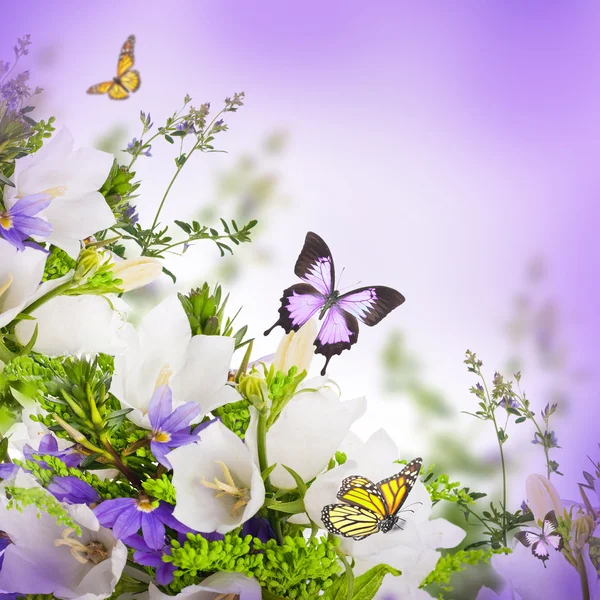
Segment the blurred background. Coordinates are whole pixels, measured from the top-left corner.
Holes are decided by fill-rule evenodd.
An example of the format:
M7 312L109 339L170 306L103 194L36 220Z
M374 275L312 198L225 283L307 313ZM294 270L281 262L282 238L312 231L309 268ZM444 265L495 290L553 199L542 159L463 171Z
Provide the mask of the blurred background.
M370 3L347 1L284 3L275 0L149 3L140 1L91 3L23 0L2 6L0 57L9 59L15 38L30 32L34 46L21 65L44 90L34 117L54 116L72 131L79 145L92 145L116 153L140 133L139 110L149 111L157 124L179 108L186 93L218 110L226 96L244 90L247 104L227 120L230 130L217 141L227 154L201 155L180 175L163 215L164 219L196 218L212 226L220 216L259 220L254 243L237 248L235 256L221 259L212 243L199 244L169 263L178 280L174 287L167 278L152 291L156 301L174 288L183 291L206 280L223 282L231 292L231 306L243 306L241 320L250 324L257 357L273 352L279 340L275 333L265 339L261 333L276 320L281 291L296 281L292 269L308 229L328 241L345 289L357 283L391 285L403 293L408 301L374 329L362 328L358 345L331 362L330 373L348 397L367 394L372 404L356 430L365 437L384 424L408 459L421 454L473 489L493 492L498 478L497 448L492 430L461 412L475 410L475 399L467 391L476 382L463 365L465 349L476 351L490 380L497 369L508 376L521 369L522 385L537 412L549 402L560 402L554 425L561 449L551 453L565 475L554 480L563 497L575 499L587 455L598 457L599 267L600 115L600 5L592 0L573 3L546 2ZM137 179L143 180L137 205L143 222L150 222L173 171L175 150L163 141L136 162ZM137 35L136 64L142 79L141 89L123 103L84 94L89 85L114 77L119 47L131 33ZM525 475L543 471L543 449L530 443L534 432L524 426L509 431L510 499L514 511L524 497Z

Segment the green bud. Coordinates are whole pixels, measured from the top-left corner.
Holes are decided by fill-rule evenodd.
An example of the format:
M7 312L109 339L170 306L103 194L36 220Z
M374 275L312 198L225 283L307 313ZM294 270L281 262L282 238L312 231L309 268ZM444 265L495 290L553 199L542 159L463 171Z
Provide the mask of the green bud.
M575 520L575 529L574 542L576 547L580 550L584 548L595 528L595 521L591 516L584 513L579 513Z
M255 407L260 409L264 407L264 403L268 397L268 390L266 382L262 377L254 373L244 377L240 381L238 385L238 390L242 396L252 403Z
M74 275L73 280L74 282L78 282L90 277L97 271L100 265L100 257L95 249L86 249L80 253Z

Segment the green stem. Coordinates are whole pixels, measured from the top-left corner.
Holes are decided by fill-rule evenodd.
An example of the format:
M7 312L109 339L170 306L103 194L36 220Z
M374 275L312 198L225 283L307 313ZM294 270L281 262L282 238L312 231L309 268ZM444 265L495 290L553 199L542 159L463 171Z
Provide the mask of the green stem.
M348 562L346 556L342 551L338 549L336 553L344 566L346 572L347 584L347 596L348 600L352 600L354 593L354 587L355 579L354 574L352 568Z
M468 505L466 504L461 503L460 506L464 508L466 511L472 515L481 522L484 527L485 527L490 534L493 534L494 532L487 522L479 515L468 507Z
M23 310L20 314L30 314L38 308L53 298L58 296L69 289L74 286L73 280L70 280L58 286L39 298ZM15 323L14 320L9 326Z
M144 256L152 240L152 236L157 226L159 217L168 196L179 174L190 157L200 145L198 141L192 148L188 154L187 153L186 162L178 166L167 188L159 205L149 232L142 249L141 255Z
M0 361L7 364L17 356L17 355L10 351L4 344L2 339L0 337Z
M582 594L582 600L590 600L590 592L585 563L580 551L575 551L575 557L577 564L577 569L580 577L580 581Z
M503 442L499 436L499 430L495 415L495 407L490 395L485 379L479 371L479 375L483 383L494 426L499 447L501 461L502 473L503 496L502 513L502 535L504 547L507 547L506 515L507 493L507 481L505 459L503 449Z
M257 432L257 445L259 464L259 468L263 474L269 467L267 456L266 444L267 422L267 410L264 408L259 411L259 416ZM283 545L283 538L280 519L275 511L268 510L268 519L275 534L278 544ZM272 497L273 490L269 475L264 482L265 490L268 495Z

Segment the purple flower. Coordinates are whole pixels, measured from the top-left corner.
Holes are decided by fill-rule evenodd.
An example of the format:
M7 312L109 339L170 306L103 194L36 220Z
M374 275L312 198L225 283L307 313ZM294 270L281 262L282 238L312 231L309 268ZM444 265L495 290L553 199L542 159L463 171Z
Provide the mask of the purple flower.
M0 211L0 236L13 245L22 252L25 248L24 240L32 236L48 236L52 231L52 227L48 222L41 218L33 216L48 207L52 199L51 195L42 193L30 195L20 199L8 210Z
M519 403L512 397L510 397L504 396L500 402L499 401L499 406L500 406L506 410L507 408L518 409L519 407Z
M4 464L0 464L0 479L13 479L16 475L19 468L18 466L12 463L8 463Z
M151 450L157 461L168 469L172 468L166 456L172 449L199 441L197 433L190 434L191 427L190 422L199 415L201 408L194 402L188 402L173 410L172 403L172 394L169 386L159 386L153 394L148 407L148 416L152 427L151 442Z
M162 559L163 555L171 555L171 547L170 543L165 545L159 549L152 549L147 545L142 537L136 534L123 540L125 544L136 550L132 559L138 564L156 568L155 576L157 584L165 586L170 584L174 578L174 573L177 567L171 563L165 562ZM186 540L180 535L180 544Z
M153 550L161 549L164 545L165 531L165 525L181 533L188 533L192 531L172 516L174 507L164 502L153 501L147 496L142 494L137 498L119 498L104 501L95 508L94 512L99 522L103 527L112 528L115 537L122 540L136 534L141 528L145 543Z
M261 517L255 516L245 522L242 528L241 536L244 537L250 535L254 538L258 538L264 543L268 542L270 539L274 539L275 535L272 528L267 519Z
M153 124L150 113L146 114L143 110L140 113L140 119L144 127L144 133L148 131L152 128Z
M84 458L82 454L76 451L73 446L62 450L58 450L58 442L55 437L50 434L47 434L41 439L38 450L34 450L30 445L24 445L23 452L26 459L37 462L43 468L49 468L44 461L35 459L34 455L47 455L57 457L69 468L78 466Z
M191 121L184 121L182 122L177 124L176 126L176 130L185 132L186 136L189 133L196 133L196 131L194 125Z
M12 542L6 533L0 530L0 569L1 571L4 557L4 551Z
M151 146L148 147L144 153L140 151L143 145L143 140L138 141L137 138L133 138L131 142L127 145L127 150L130 150L132 154L137 152L141 155L149 157L153 156L150 154Z
M46 489L53 494L59 502L66 502L70 504L98 504L101 500L96 490L90 485L74 476L56 476Z
M132 225L134 225L139 221L139 216L136 210L136 207L129 204L123 211L122 214L123 219Z

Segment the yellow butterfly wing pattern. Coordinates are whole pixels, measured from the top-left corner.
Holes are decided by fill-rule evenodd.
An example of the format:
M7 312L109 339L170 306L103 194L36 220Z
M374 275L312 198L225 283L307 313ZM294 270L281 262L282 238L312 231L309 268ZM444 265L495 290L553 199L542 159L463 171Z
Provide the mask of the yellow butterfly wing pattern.
M117 67L117 75L111 82L105 82L91 86L87 91L88 94L108 94L109 98L116 100L123 100L128 98L129 94L138 90L141 83L141 77L137 70L132 69L135 63L134 51L135 47L135 35L130 35L122 47L119 55Z
M345 537L351 537L357 540L363 539L379 531L381 520L378 515L371 511L360 507L343 504L332 504L324 507L322 514L322 519L327 529L332 533L341 535Z
M412 488L419 474L422 464L422 460L418 458L410 462L401 472L394 476L381 481L377 485L385 501L388 516L393 516L399 511Z
M399 519L398 514L415 483L418 477L422 464L422 459L418 458L412 461L399 473L376 484L366 477L360 476L351 476L344 479L336 497L344 503L326 505L323 509L321 515L324 525L331 533L360 540L380 531L386 533L397 527Z

